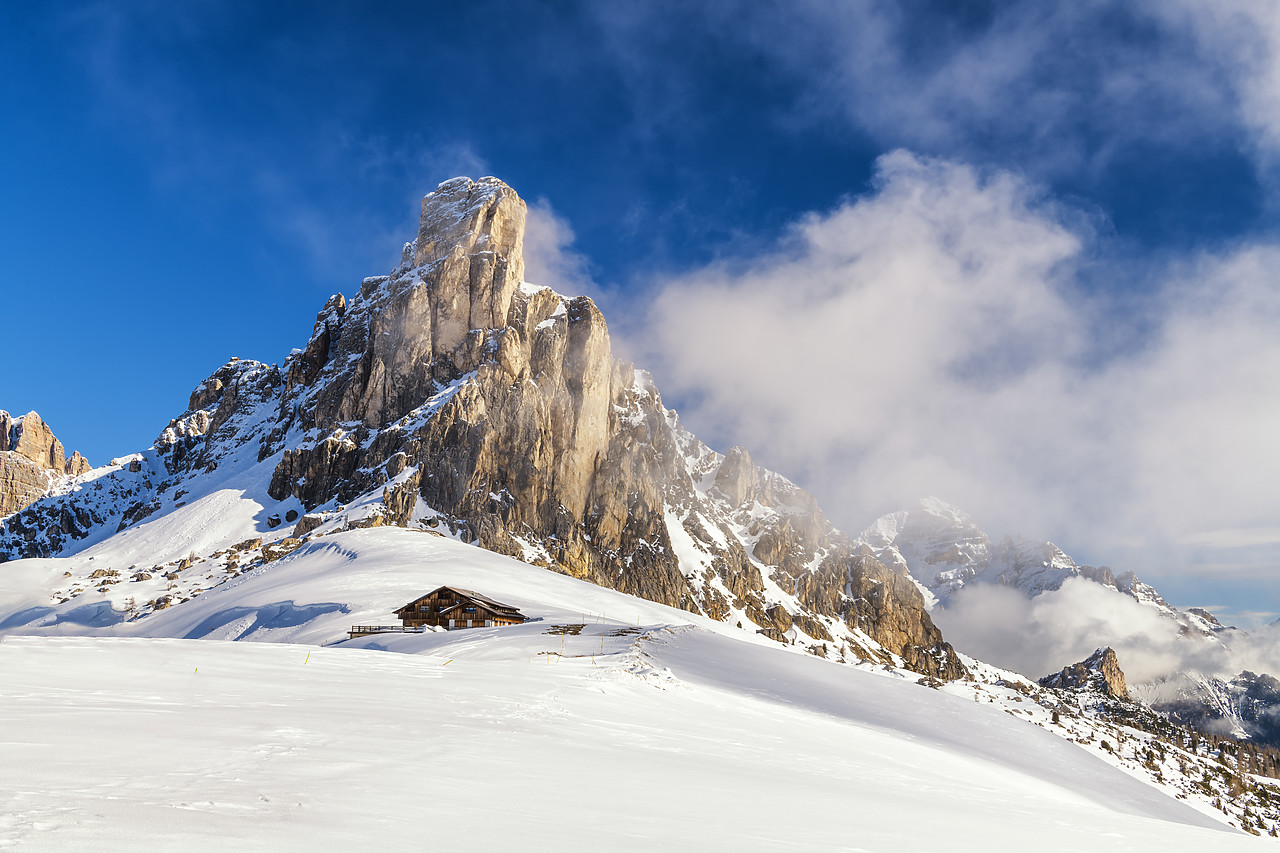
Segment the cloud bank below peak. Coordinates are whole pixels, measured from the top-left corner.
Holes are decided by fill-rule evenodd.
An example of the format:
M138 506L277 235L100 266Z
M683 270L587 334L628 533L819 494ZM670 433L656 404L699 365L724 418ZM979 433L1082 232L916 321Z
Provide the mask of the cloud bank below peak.
M1054 538L1069 549L1088 544L1083 559L1117 562L1107 554L1136 550L1188 564L1187 551L1211 543L1227 561L1237 540L1259 564L1275 565L1280 546L1263 536L1280 513L1280 461L1272 442L1280 432L1280 294L1271 271L1280 267L1280 247L1258 242L1166 263L1137 306L1131 291L1124 305L1087 281L1107 265L1086 217L1053 201L1017 175L897 151L879 159L872 192L798 221L781 242L753 256L727 259L659 283L642 334L627 342L639 361L650 366L696 432L758 449L765 463L814 489L839 523L853 530L923 494L942 494L994 528ZM1121 265L1102 274L1124 275Z

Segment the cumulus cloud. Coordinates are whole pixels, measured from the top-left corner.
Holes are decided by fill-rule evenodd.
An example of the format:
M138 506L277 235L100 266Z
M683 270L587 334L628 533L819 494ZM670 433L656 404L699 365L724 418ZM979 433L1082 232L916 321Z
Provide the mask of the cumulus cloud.
M838 523L853 529L924 494L938 494L968 510L988 528L1052 537L1065 547L1088 542L1091 550L1077 556L1146 571L1153 566L1115 560L1113 548L1179 558L1179 544L1198 538L1220 545L1233 534L1255 545L1280 514L1280 459L1273 437L1280 434L1280 294L1271 271L1280 268L1280 248L1247 245L1173 263L1141 311L1121 310L1082 284L1081 269L1100 263L1087 220L1052 202L1014 175L896 152L881 158L873 192L798 223L781 243L755 256L723 261L663 283L643 335L631 342L694 429L715 441L746 444L768 464L814 489Z
M937 608L932 615L951 643L968 654L1036 679L1084 659L1099 647L1112 646L1130 683L1150 683L1180 672L1196 672L1229 680L1244 670L1267 673L1280 672L1280 626L1271 623L1248 632L1230 630L1222 635L1222 642L1195 634L1183 635L1177 622L1123 594L1081 578L1071 578L1059 589L1029 599L1009 587L978 585L963 588L945 608Z
M1227 651L1218 643L1179 635L1179 624L1154 609L1096 583L1073 577L1056 590L1028 599L1015 589L980 584L961 590L947 608L935 610L934 617L951 643L968 654L1036 679L1086 658L1097 648L1107 646L1114 648L1128 679L1141 683L1185 669L1234 676Z

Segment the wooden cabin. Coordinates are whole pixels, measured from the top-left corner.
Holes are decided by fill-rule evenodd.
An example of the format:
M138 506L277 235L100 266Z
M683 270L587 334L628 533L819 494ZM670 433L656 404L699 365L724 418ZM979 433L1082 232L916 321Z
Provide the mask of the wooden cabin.
M472 591L448 586L443 586L394 611L406 629L424 626L439 626L447 629L488 627L521 624L527 619L514 608Z

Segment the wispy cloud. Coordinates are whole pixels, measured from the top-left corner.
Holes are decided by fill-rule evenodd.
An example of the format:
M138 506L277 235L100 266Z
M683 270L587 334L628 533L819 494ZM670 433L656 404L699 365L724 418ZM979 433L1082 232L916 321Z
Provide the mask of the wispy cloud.
M573 249L575 235L568 221L556 213L547 199L541 198L528 205L524 252L527 280L533 283L548 286L565 295L588 295L598 302L602 293L591 276L589 258Z
M1262 150L1274 152L1280 143L1280 77L1275 59L1280 37L1276 6L1268 0L1230 0L1224 3L1094 0L1057 5L1017 0L978 7L943 4L931 9L880 0L856 3L711 1L690 10L678 2L606 7L598 13L635 99L658 121L698 120L690 66L660 49L668 20L679 20L679 32L701 32L719 45L735 44L745 69L765 64L773 75L775 91L787 93L791 109L768 119L808 126L840 121L885 146L985 160L1010 157L1038 175L1099 171L1116 155L1134 149L1233 148L1246 131L1255 133Z
M1198 47L1198 58L1203 64L1217 69L1229 83L1235 115L1250 132L1252 146L1267 167L1273 168L1280 157L1280 6L1269 0L1220 0L1210 3L1182 0L1167 2L1153 0L1146 6L1151 14L1190 37Z

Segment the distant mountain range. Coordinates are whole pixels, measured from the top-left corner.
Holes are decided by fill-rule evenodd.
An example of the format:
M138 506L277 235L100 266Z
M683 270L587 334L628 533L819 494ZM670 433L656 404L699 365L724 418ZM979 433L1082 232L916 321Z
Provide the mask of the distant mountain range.
M1081 578L1138 602L1175 623L1186 641L1217 644L1227 649L1246 632L1222 625L1210 612L1197 608L1182 610L1171 606L1154 587L1129 572L1115 573L1107 566L1080 565L1051 542L1008 536L996 543L961 511L937 499L927 497L910 510L882 516L855 540L883 564L916 580L931 607L951 605L962 590L982 583L1015 589L1028 599L1059 589L1070 578ZM1280 748L1280 684L1273 676L1245 671L1227 679L1193 670L1175 670L1166 673L1155 682L1133 685L1135 698L1170 718L1204 732L1247 739ZM1111 642L1109 637L1097 637L1099 643Z

